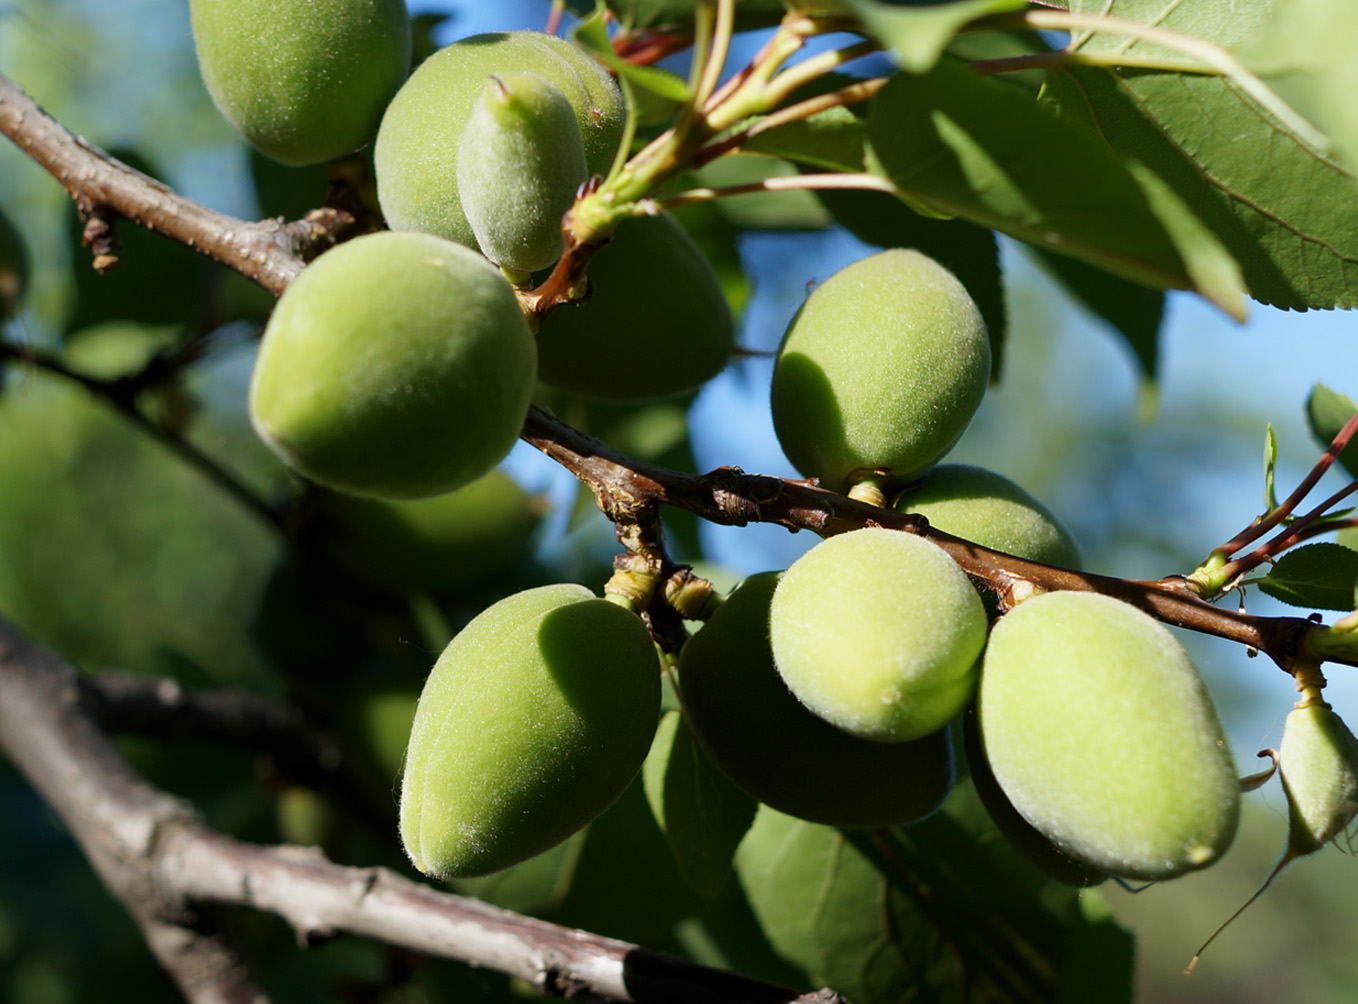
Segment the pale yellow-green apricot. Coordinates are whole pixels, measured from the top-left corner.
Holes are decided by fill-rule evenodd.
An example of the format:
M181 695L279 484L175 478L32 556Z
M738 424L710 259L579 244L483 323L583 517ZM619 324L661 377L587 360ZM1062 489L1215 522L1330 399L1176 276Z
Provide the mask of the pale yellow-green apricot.
M420 65L392 100L383 117L374 150L379 203L391 229L423 231L476 247L476 239L459 199L458 152L466 120L489 75L516 72L537 73L562 91L574 110L580 130L588 174L607 174L621 140L626 115L620 91L608 73L582 50L561 39L538 32L520 31L471 36L444 47Z
M464 125L457 161L457 181L462 207L483 255L504 268L528 272L548 267L560 257L563 246L561 218L573 203L587 172L580 130L572 107L559 87L535 73L509 72L489 76Z
M482 476L505 456L515 442L527 412L536 370L535 344L512 290L500 271L470 249L429 235L381 232L343 243L309 265L280 298L264 333L250 387L250 413L255 430L291 468L319 483L351 494L396 498L416 498L449 492Z
M441 595L495 574L527 551L529 542L546 509L542 498L530 495L503 471L495 469L453 492L422 499L406 500L369 499L334 493L323 500L317 519L318 540L327 557L357 580L394 594L418 589Z
M1287 716L1278 755L1278 763L1289 806L1289 836L1283 862L1317 851L1345 828L1358 812L1358 741L1339 716L1322 702L1292 710Z
M1163 880L1213 863L1227 849L1235 833L1239 812L1239 789L1234 762L1208 691L1186 652L1162 624L1125 602L1093 592L1055 592L1032 597L1001 618L991 633L982 668L977 703L983 752L1004 794L1023 817L1071 858L1119 877Z
M735 323L715 272L694 243L669 215L627 220L589 262L590 297L583 303L561 306L545 316L538 333L539 377L545 383L597 399L643 400L670 397L693 390L717 374L731 358L735 342Z
M939 730L964 709L975 689L977 660L985 643L987 622L979 595L959 566L938 546L914 534L870 527L828 538L811 549L789 568L775 590L770 611L770 637L775 664L789 689L810 711L856 737L881 742L905 742Z
M199 64L208 90L223 116L260 152L287 165L304 165L333 159L365 145L376 132L385 107L409 72L411 49L410 21L403 0L308 0L302 3L273 0L190 0L190 11Z
M887 470L898 483L915 478L936 462L958 441L981 401L990 376L991 358L985 323L966 289L948 270L917 251L892 248L842 268L810 294L786 331L775 365L771 398L775 431L787 457L801 473L836 491L849 487L855 469Z
M461 630L441 655L422 691L408 747L400 800L400 830L403 844L416 869L436 877L469 877L501 870L546 850L589 823L620 796L639 771L649 749L659 717L660 665L647 629L636 615L578 585L562 584L529 589L492 605Z
M1078 548L1068 529L1045 506L1013 481L982 467L946 463L933 468L901 493L894 503L897 512L924 515L933 527L983 546L1034 561L1074 569L1081 567Z
M938 731L908 743L880 743L854 737L807 710L788 690L774 664L769 638L769 607L780 574L771 572L750 577L730 596L682 650L679 677L684 714L696 738L723 772L748 794L779 811L811 821L842 827L875 827L908 824L938 809L953 784L952 748L945 731Z
M28 255L23 241L15 227L4 213L0 211L0 322L16 313L27 285L29 268Z

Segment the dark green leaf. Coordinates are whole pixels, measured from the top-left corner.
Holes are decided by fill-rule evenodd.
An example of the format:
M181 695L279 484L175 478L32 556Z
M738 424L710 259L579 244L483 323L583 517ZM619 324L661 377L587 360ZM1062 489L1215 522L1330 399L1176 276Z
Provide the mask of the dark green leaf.
M695 0L607 0L607 6L625 29L636 30L692 32ZM737 0L736 30L750 30L777 25L787 11L782 0ZM575 8L588 10L591 5L579 2Z
M673 74L657 68L639 65L629 62L618 55L611 44L603 17L601 8L580 24L573 33L574 40L616 73L626 78L633 87L652 93L662 99L675 102L686 101L688 94L687 83Z
M757 803L726 778L699 747L679 712L671 711L662 719L650 754L643 769L644 788L654 816L667 839L682 875L692 888L706 896L717 896L731 877L733 853L754 819Z
M1022 88L975 74L947 59L925 77L897 76L874 100L869 116L870 160L904 195L935 211L971 220L1042 248L1066 254L1150 287L1194 289L1234 316L1244 316L1237 264L1185 204L1146 168L1109 150L1100 141L1052 116ZM1061 167L1078 164L1078 172Z
M1347 423L1358 411L1358 407L1350 397L1332 390L1323 384L1316 384L1313 388L1306 407L1308 423L1313 434L1323 448L1327 448ZM1355 435L1338 455L1338 462L1351 477L1358 477L1358 435Z
M882 192L841 190L820 190L816 194L838 222L861 241L881 247L903 247L916 249L938 261L957 275L976 302L986 323L992 349L992 379L997 379L1002 371L1003 352L1007 334L1007 311L995 237L991 231L960 220L940 220L920 215L898 199Z
M1355 585L1358 581L1358 553L1337 543L1324 542L1301 547L1283 554L1258 585L1263 592L1289 605L1305 608L1348 611L1354 608Z
M895 51L903 68L912 73L924 73L932 68L959 28L967 22L983 15L1027 7L1026 0L955 0L948 2L886 3L879 0L847 0L846 5L856 13L873 38Z
M1309 146L1232 81L1222 77L1136 69L1118 70L1087 67L1052 72L1046 93L1071 123L1082 122L1103 142L1144 162L1198 213L1240 263L1251 296L1265 303L1291 309L1358 306L1358 204L1351 175ZM1082 0L1072 8L1142 21L1231 48L1264 28L1272 2L1236 5L1227 13L1215 0L1193 0L1167 5L1156 0ZM1080 52L1093 54L1115 49L1137 55L1184 57L1145 43L1100 33L1082 41Z
M742 149L751 153L762 153L790 160L823 170L856 173L862 172L865 129L863 122L845 107L836 107L815 114L806 119L788 123L758 134L742 145Z
M825 228L830 222L829 216L810 190L786 190L782 191L763 191L721 198L715 203L719 211L736 227L746 229L777 229L816 230ZM784 161L763 156L738 154L720 158L683 179L684 184L717 189L755 183L771 177L785 177L797 175L796 169Z
M16 312L26 287L29 271L29 257L24 243L16 228L4 213L0 211L0 323Z
M1165 297L1163 293L1129 281L1075 259L1031 247L1034 259L1042 269L1052 275L1076 301L1115 330L1132 350L1145 380L1155 381L1158 367L1160 326L1163 318Z

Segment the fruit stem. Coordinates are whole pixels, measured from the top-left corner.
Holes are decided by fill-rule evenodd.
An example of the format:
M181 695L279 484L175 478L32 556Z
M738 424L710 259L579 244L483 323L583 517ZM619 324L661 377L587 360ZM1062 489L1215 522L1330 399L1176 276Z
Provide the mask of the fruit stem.
M1326 681L1318 663L1307 662L1298 664L1293 671L1297 691L1302 695L1295 705L1298 710L1317 705L1329 709L1329 704L1323 700L1322 693Z
M857 471L850 477L854 482L846 494L849 498L878 507L886 507L885 486L890 472L883 470L870 470L868 471Z
M629 552L614 558L615 571L604 587L604 598L639 613L648 607L659 583L659 576L654 569L654 565L647 557Z

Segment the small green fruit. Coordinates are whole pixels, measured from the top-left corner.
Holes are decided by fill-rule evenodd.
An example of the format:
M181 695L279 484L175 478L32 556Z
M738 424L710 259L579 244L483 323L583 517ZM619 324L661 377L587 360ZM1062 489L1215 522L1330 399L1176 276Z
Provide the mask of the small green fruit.
M385 107L410 70L411 39L409 18L402 0L308 0L302 3L273 0L190 0L190 14L199 63L208 91L226 119L259 151L287 165L305 165L333 159L365 145L375 133Z
M1054 514L1013 481L986 469L969 465L947 464L933 468L897 498L894 505L897 512L924 515L938 529L989 548L1031 560L1071 569L1080 568L1079 551L1074 539Z
M500 870L547 850L593 820L620 796L638 772L649 750L659 717L660 667L649 633L636 615L578 585L562 584L527 590L492 605L468 624L445 649L426 682L412 728L401 792L400 833L407 852L418 870L437 877L470 877Z
M326 498L318 520L321 546L332 561L357 580L398 595L416 588L442 595L495 574L523 553L544 512L542 499L528 494L508 474L493 468L488 474L453 492L424 499L408 500L365 499L337 493Z
M1283 862L1317 851L1345 828L1358 812L1358 741L1339 716L1322 702L1291 710L1287 717L1278 754L1279 768L1289 804L1289 839Z
M998 621L985 652L977 704L984 754L1003 792L1021 815L1069 857L1114 875L1140 879L1168 878L1211 864L1227 849L1234 835L1239 813L1239 789L1234 764L1209 694L1185 651L1162 624L1127 603L1096 593L1058 592L1031 597Z
M250 385L250 412L256 431L289 466L321 484L358 495L411 498L449 492L482 476L510 451L526 415L536 370L535 345L511 287L497 269L469 249L428 235L383 233L362 236L325 253L307 268L280 298L266 329Z
M886 470L901 482L915 478L942 457L958 441L980 403L990 377L991 357L986 327L973 300L952 273L917 251L896 249L880 252L840 270L811 294L789 326L778 353L771 386L774 427L785 453L798 470L836 491L850 486L854 470Z
M465 125L489 75L522 72L537 74L560 89L572 107L581 133L588 175L607 173L621 140L626 113L620 90L606 71L582 50L564 40L537 32L521 31L478 35L463 39L438 51L419 66L389 104L379 130L374 150L379 202L388 224L394 230L427 232L476 248L476 238L459 198L458 154Z
M856 737L882 742L905 742L938 730L960 713L975 691L977 659L985 643L987 623L983 606L969 579L941 548L913 534L871 527L832 537L815 546L788 569L775 591L770 612L771 647L778 670L792 693L815 714Z
M588 267L591 294L583 304L563 306L545 316L538 334L539 376L544 383L595 398L638 400L670 397L695 389L717 374L732 357L736 327L719 281L705 257L679 225L668 214L625 221L612 240L595 254Z
M462 206L483 255L500 266L524 272L545 268L559 259L563 246L561 218L573 203L578 188L586 179L585 154L574 111L562 90L536 73L508 72L490 76L473 105L462 134L457 161L457 180Z
M679 670L680 692L686 719L698 741L727 776L750 795L781 812L814 822L843 827L876 827L907 824L935 812L949 792L953 778L952 747L944 730L907 743L877 743L852 736L810 712L789 692L775 666L769 640L769 608L780 574L769 572L748 578L684 647Z

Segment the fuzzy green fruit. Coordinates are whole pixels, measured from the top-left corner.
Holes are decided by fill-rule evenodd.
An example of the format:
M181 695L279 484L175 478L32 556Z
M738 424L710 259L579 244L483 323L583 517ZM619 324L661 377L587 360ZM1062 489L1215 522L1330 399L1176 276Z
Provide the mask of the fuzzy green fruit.
M494 604L471 621L448 645L425 683L412 729L401 790L400 832L407 853L419 871L439 877L467 877L501 870L546 850L589 823L618 798L638 773L651 745L659 717L660 667L649 634L638 616L578 585L562 584L527 590Z
M260 152L287 165L304 165L330 160L361 147L374 136L385 107L409 72L411 47L410 23L403 0L309 0L303 2L272 0L190 0L190 14L199 63L208 91L225 118Z
M366 499L337 493L324 499L317 526L324 554L355 579L401 596L415 588L443 595L495 574L523 554L544 512L544 499L527 494L508 474L497 469L451 493L415 500Z
M250 387L250 413L256 431L289 466L319 483L354 494L399 498L423 497L451 491L485 474L510 451L526 415L537 366L534 342L510 285L495 268L468 248L427 235L383 233L362 236L325 253L306 269L281 297L266 328Z
M901 482L915 478L942 457L958 441L980 403L990 376L991 358L987 331L975 303L952 273L917 251L894 249L876 254L843 268L810 294L785 334L774 369L771 400L775 430L786 455L800 472L837 491L850 486L854 470L886 470Z
M730 359L735 345L735 324L718 278L702 253L672 217L663 215L626 221L589 263L590 297L582 304L564 306L546 315L538 333L539 377L546 384L595 398L641 400L675 396L697 388L718 373Z
M476 247L476 237L459 200L458 155L464 127L489 75L528 71L546 79L562 91L575 112L583 144L588 174L605 174L610 167L621 140L626 114L620 91L607 72L582 50L556 37L533 31L475 35L443 48L419 66L388 106L379 130L374 150L379 203L391 229L423 231Z
M457 180L462 206L483 255L502 267L525 272L546 268L561 256L563 244L560 220L573 203L578 188L586 179L585 154L574 111L561 89L536 73L510 72L490 76L473 105L462 134L457 161Z
M1054 514L1013 481L987 469L968 465L948 464L933 468L901 494L893 504L897 512L923 515L938 529L989 548L1031 560L1071 569L1080 568L1079 551L1073 537Z
M1292 710L1287 717L1278 754L1278 762L1289 805L1289 836L1284 862L1317 851L1348 825L1358 811L1358 741L1339 716L1323 704L1317 703Z
M780 574L771 572L749 577L684 647L679 671L680 691L686 719L698 741L727 776L750 795L781 812L815 822L844 827L879 827L911 823L935 811L949 792L953 778L952 747L944 730L907 743L877 743L851 736L809 711L789 692L775 666L769 640L769 608Z
M1184 649L1160 623L1127 603L1096 593L1056 592L1030 598L999 620L985 652L977 703L983 751L1002 790L1021 815L1068 856L1114 875L1140 879L1165 879L1208 865L1220 857L1234 837L1239 813L1239 788L1234 764L1209 693Z
M870 527L832 537L815 546L788 569L775 591L770 611L770 642L778 670L792 693L815 714L856 737L882 742L905 742L938 730L964 709L976 686L976 662L985 643L987 623L981 600L967 576L941 548L913 534Z
M29 261L25 245L17 230L5 214L0 211L0 323L16 313L27 285L29 268Z

